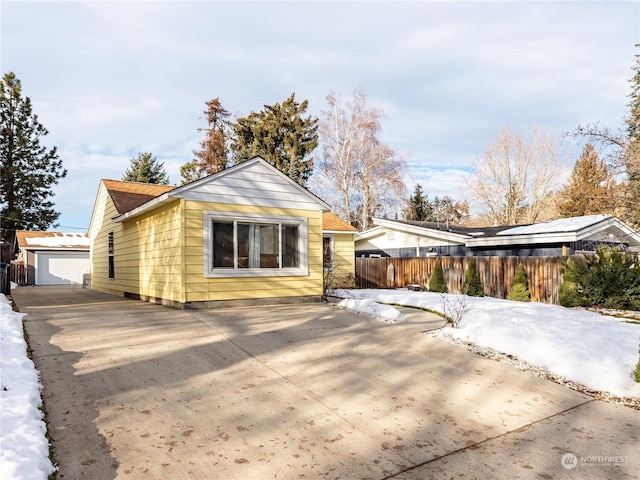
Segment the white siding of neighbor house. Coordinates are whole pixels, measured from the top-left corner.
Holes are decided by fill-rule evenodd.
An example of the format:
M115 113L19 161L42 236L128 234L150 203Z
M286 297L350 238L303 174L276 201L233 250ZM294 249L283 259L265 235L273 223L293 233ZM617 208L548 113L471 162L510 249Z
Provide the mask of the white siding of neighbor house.
M380 235L364 240L357 240L355 247L356 251L361 250L379 250L399 248L426 247L448 245L463 245L463 243L454 242L411 234L395 230L385 230Z

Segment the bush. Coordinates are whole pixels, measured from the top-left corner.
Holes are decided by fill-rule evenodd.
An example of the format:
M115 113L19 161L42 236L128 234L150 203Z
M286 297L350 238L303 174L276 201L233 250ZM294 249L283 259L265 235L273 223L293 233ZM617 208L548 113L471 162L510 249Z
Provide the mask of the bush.
M484 292L478 273L476 266L475 258L470 258L468 266L465 275L463 286L463 293L469 295L469 296L482 297L484 296Z
M565 266L563 278L562 282L559 288L559 304L566 307L587 306L588 303L581 293L583 291L582 287L579 283L578 278L585 270L585 266L584 262L578 259L569 258Z
M434 292L443 293L447 293L447 288L441 263L439 259L436 259L433 272L429 282L429 291Z
M610 308L634 310L640 310L640 267L634 261L633 257L625 254L616 248L611 250L603 248L597 250L596 254L587 258L585 267L577 272L578 285L583 289L588 305L599 306Z
M635 381L640 383L640 359L636 364L634 372L634 377ZM640 356L640 346L638 352Z
M526 302L530 302L531 298L530 293L528 289L528 285L526 272L523 264L519 264L516 270L515 278L514 283L508 293L507 300Z

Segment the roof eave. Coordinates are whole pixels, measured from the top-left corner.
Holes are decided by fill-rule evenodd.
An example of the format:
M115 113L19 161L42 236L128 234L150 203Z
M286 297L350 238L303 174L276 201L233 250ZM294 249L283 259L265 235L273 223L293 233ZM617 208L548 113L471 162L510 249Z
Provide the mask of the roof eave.
M122 214L118 215L112 219L112 223L120 223L129 220L155 208L160 204L172 200L172 197L176 196L175 192L180 189L176 189L164 193L159 196L154 198L131 210Z
M426 227L421 227L399 222L375 218L373 220L376 225L394 230L406 232L421 236L427 236L448 241L456 242L462 245L470 237L467 235L460 234L447 231L433 229Z

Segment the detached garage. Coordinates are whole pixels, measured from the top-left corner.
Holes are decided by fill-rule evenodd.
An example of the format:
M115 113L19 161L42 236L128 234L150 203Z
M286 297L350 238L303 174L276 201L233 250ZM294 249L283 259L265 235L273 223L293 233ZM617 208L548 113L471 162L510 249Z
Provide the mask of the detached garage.
M85 234L73 233L22 231L17 231L16 236L17 247L19 251L16 263L21 273L19 283L25 285L65 285L82 284L84 275L90 273L90 267L89 239Z

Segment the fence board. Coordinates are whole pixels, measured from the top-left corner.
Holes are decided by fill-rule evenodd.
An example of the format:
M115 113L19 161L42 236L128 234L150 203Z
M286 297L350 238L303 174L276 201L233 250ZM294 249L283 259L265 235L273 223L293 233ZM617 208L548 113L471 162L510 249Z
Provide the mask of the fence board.
M465 274L471 257L447 257L387 258L356 258L356 288L403 288L410 284L417 284L427 287L437 258L441 261L448 289L452 293L461 293ZM566 257L474 257L478 273L486 295L497 298L506 298L510 287L513 283L517 266L522 263L526 269L532 301L557 304L559 287L562 281L562 274ZM387 279L387 270L389 265L393 265L395 272L394 280L389 283Z

